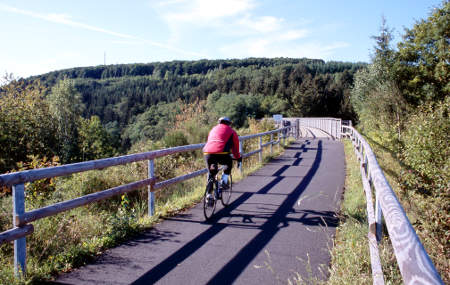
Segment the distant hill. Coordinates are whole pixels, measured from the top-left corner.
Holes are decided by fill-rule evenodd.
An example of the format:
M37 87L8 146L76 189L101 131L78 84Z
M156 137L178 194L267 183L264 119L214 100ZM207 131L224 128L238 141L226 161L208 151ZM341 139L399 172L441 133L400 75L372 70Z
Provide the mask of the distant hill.
M136 123L137 118L142 121L143 116L137 117L153 107L151 113L141 124L154 125L165 116L158 114L170 108L153 110L157 104L165 104L181 100L189 102L199 99L205 99L215 91L221 94L245 94L249 96L258 96L260 102L264 97L267 105L277 105L277 108L266 108L265 115L273 113L301 116L334 116L346 119L356 119L350 103L349 89L353 82L353 76L356 71L365 65L364 63L328 62L319 59L295 58L249 58L247 59L212 60L158 62L143 64L124 64L74 68L56 71L24 79L29 84L39 81L50 90L52 86L64 78L74 79L76 88L81 94L86 107L83 116L88 118L94 115L98 116L103 124L114 128L116 132L124 136L124 130ZM252 116L261 116L262 112L258 112ZM154 133L153 140L161 135Z

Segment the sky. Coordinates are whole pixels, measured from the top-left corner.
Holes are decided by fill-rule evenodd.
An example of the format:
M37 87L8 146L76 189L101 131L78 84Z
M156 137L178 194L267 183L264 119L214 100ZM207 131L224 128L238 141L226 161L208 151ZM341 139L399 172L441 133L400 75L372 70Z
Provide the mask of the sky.
M428 17L433 8L441 5L442 0L128 0L88 0L67 1L61 0L0 0L0 76L11 72L15 78L37 75L60 69L110 64L161 62L175 60L222 59L257 57L272 57L313 58L328 61L369 62L374 41L370 37L379 34L382 16L386 18L388 26L393 29L394 41L401 40L405 28L412 28L416 21Z

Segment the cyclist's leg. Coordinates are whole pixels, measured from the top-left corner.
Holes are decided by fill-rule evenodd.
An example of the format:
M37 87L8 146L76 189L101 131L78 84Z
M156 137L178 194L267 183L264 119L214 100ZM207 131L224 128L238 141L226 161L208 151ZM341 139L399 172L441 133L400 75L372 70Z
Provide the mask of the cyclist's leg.
M217 155L213 154L206 154L204 157L206 165L207 168L209 172L208 175L208 179L214 176L218 173L218 166Z
M232 168L232 159L230 155L226 154L222 154L220 157L219 163L223 165L224 167L223 171L224 173L222 176L222 181L226 188L228 186L229 182L229 181L228 177L230 176Z

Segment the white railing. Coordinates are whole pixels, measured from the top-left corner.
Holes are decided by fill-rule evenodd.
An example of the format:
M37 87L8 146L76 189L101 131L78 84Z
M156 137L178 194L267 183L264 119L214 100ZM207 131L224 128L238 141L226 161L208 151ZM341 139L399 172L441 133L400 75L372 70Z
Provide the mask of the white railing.
M309 130L317 129L323 132L328 136L334 139L340 140L341 136L341 132L342 120L335 118L323 117L312 118L289 117L287 118L283 118L281 123L285 124L287 121L290 127L291 125L291 135L297 138L302 136L301 128L305 128Z
M342 123L341 119L331 118L298 118L299 122L299 125L304 127L320 129L329 135L334 139L338 139L338 141L341 137L341 127Z
M0 186L12 186L13 202L13 222L14 228L0 233L0 243L14 241L14 263L16 275L20 272L26 273L26 236L33 233L34 228L31 222L63 212L68 210L132 191L148 185L148 203L149 215L154 215L154 191L161 188L193 178L208 173L206 168L184 175L163 181L157 181L154 174L155 164L153 159L182 152L193 151L203 148L204 144L198 144L182 146L135 154L59 166L46 168L23 171L0 175ZM25 212L25 183L41 179L70 175L76 173L116 166L144 160L148 160L148 178L143 180L112 188L48 206ZM263 148L270 145L270 151L273 152L273 145L285 144L286 137L291 134L291 126L271 131L239 137L241 155L245 158L258 153L260 162L262 162L262 156ZM243 153L243 147L244 141L259 138L259 148L248 153ZM270 135L270 141L264 144L262 137ZM275 135L278 140L273 140Z
M405 212L388 182L383 173L370 146L362 136L352 127L348 126L342 126L342 132L351 139L357 156L361 164L361 172L364 189L366 196L369 230L368 234L370 251L373 280L373 284L384 284L384 280L379 256L377 243L381 240L382 220L383 216L403 280L404 284L444 284L440 277L407 217ZM375 212L372 199L372 187L375 191Z

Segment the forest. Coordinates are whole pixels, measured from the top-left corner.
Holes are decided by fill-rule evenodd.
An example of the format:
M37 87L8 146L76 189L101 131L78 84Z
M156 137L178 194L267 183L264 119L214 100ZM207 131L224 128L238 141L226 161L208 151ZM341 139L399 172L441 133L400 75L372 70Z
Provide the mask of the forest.
M1 134L0 146L11 151L2 153L0 159L0 172L16 169L17 162L31 162L31 156L58 157L62 163L94 159L126 152L137 142L148 140L161 140L174 122L181 105L201 101L207 101L207 111L217 115L226 114L232 118L236 127L243 127L249 118L258 119L275 114L282 114L286 116L328 116L356 120L356 115L350 103L350 90L355 72L367 64L361 63L326 62L322 60L281 58L250 58L239 60L209 60L84 67L57 71L25 79L13 80L0 89L2 118L0 122ZM12 108L16 104L23 104L22 108Z

